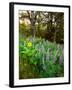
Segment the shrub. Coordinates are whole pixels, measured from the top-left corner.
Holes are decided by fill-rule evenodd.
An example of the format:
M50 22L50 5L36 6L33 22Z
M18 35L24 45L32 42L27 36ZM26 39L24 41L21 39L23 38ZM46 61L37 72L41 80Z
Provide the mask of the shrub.
M25 39L21 37L20 36L19 43L19 56L20 60L19 60L20 62L19 67L20 79L22 78L39 78L43 77L41 78L45 77L43 78L48 77L58 77L63 76L64 67L63 66L63 53L62 46L58 44L58 46L56 43L52 43L47 40L40 38L35 37L37 38L35 38L29 37ZM25 77L26 73L28 75ZM25 65L26 63L26 67Z

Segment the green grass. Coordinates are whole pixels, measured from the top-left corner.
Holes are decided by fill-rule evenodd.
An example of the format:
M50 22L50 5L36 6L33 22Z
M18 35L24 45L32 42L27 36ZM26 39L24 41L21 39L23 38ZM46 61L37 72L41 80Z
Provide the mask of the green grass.
M41 78L56 77L63 77L64 75L64 61L63 50L63 46L55 43L52 43L47 40L40 38L36 38L38 37L34 38L30 37L26 38L26 39L20 36L19 41L19 79L36 78Z

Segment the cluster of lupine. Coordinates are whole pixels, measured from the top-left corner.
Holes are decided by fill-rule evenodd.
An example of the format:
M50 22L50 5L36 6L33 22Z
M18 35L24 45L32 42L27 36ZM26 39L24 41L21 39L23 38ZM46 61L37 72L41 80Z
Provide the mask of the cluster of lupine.
M21 79L26 78L39 78L43 77L41 78L50 77L59 77L64 75L64 63L63 65L64 61L63 48L63 46L55 43L52 43L47 40L40 38L33 38L31 37L24 39L21 37L20 36L19 49L19 60L20 58L19 62L20 60L19 69L19 75L20 79L23 78Z

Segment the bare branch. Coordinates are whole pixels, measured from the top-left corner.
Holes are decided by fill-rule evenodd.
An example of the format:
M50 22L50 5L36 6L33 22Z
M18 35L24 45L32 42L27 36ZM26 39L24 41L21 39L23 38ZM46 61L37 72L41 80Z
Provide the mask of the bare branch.
M31 21L31 19L29 11L27 11L30 21Z

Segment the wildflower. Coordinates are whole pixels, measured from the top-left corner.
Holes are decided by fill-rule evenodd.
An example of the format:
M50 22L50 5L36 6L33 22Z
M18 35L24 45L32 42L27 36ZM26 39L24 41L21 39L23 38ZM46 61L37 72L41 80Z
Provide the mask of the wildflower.
M61 55L60 58L59 62L61 65L63 61L63 57Z
M49 51L52 52L52 48L50 48Z
M28 47L32 47L32 42L28 42L27 45Z

